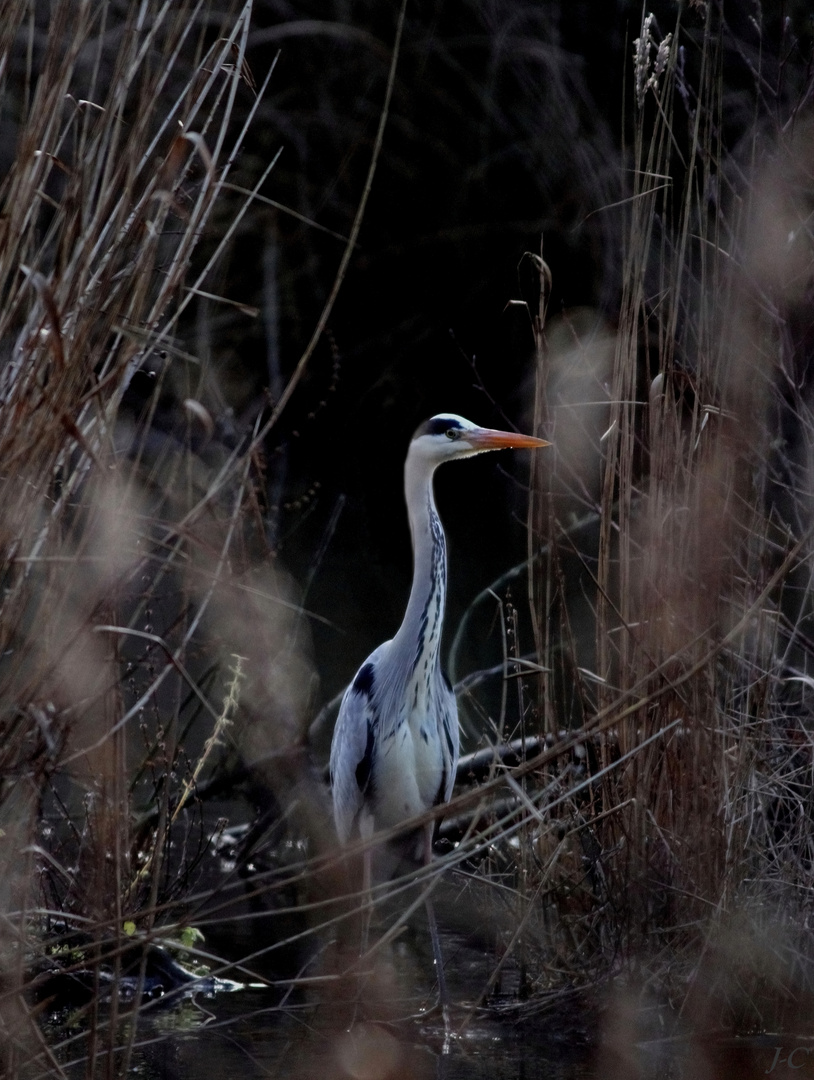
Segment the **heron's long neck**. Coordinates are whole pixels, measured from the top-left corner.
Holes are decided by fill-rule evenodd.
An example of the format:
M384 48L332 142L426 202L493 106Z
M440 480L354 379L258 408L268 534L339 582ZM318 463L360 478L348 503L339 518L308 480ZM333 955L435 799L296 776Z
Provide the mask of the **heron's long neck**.
M405 467L405 492L413 546L414 568L412 587L403 622L394 639L394 645L402 655L405 669L412 672L418 669L431 670L438 664L446 593L446 547L444 533L435 505L433 494L432 468L422 461L415 461L408 457Z

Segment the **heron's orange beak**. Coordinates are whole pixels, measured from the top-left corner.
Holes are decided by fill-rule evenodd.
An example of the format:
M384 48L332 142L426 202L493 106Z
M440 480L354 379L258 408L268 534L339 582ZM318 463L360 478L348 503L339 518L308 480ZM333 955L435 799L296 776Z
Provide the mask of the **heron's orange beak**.
M552 445L545 440L522 434L482 428L463 432L464 439L479 450L493 450L503 448L536 448Z

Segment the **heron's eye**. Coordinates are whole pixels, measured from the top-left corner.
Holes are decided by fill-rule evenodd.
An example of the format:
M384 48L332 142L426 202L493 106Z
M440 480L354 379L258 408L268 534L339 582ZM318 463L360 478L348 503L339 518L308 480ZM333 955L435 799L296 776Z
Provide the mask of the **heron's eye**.
M448 428L445 433L447 438L451 440L457 440L460 436L460 430L456 428Z

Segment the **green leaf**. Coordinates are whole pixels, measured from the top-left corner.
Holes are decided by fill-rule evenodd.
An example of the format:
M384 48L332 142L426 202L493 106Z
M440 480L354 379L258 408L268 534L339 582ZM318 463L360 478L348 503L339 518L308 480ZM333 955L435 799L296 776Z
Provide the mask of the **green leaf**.
M203 933L197 928L192 926L188 926L183 928L180 934L180 941L184 948L192 948L199 943L203 943L205 939Z

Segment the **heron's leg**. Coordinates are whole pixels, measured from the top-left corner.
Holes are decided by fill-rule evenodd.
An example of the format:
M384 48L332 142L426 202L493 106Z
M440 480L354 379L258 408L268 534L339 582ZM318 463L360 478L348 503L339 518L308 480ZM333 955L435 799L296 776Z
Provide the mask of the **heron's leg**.
M367 951L370 925L372 914L372 846L367 846L363 853L363 880L362 884L363 906L360 948L361 955ZM360 823L360 837L366 841L370 840L374 831L372 818L363 817Z
M368 848L363 854L363 882L362 917L360 947L360 954L367 952L370 925L372 913L371 872L371 852Z
M438 984L440 1002L443 1008L445 1024L447 1024L447 1007L449 1002L439 935L431 896L429 894L425 902ZM425 865L429 866L432 861L432 841L434 829L434 822L428 822L425 826L424 857Z

